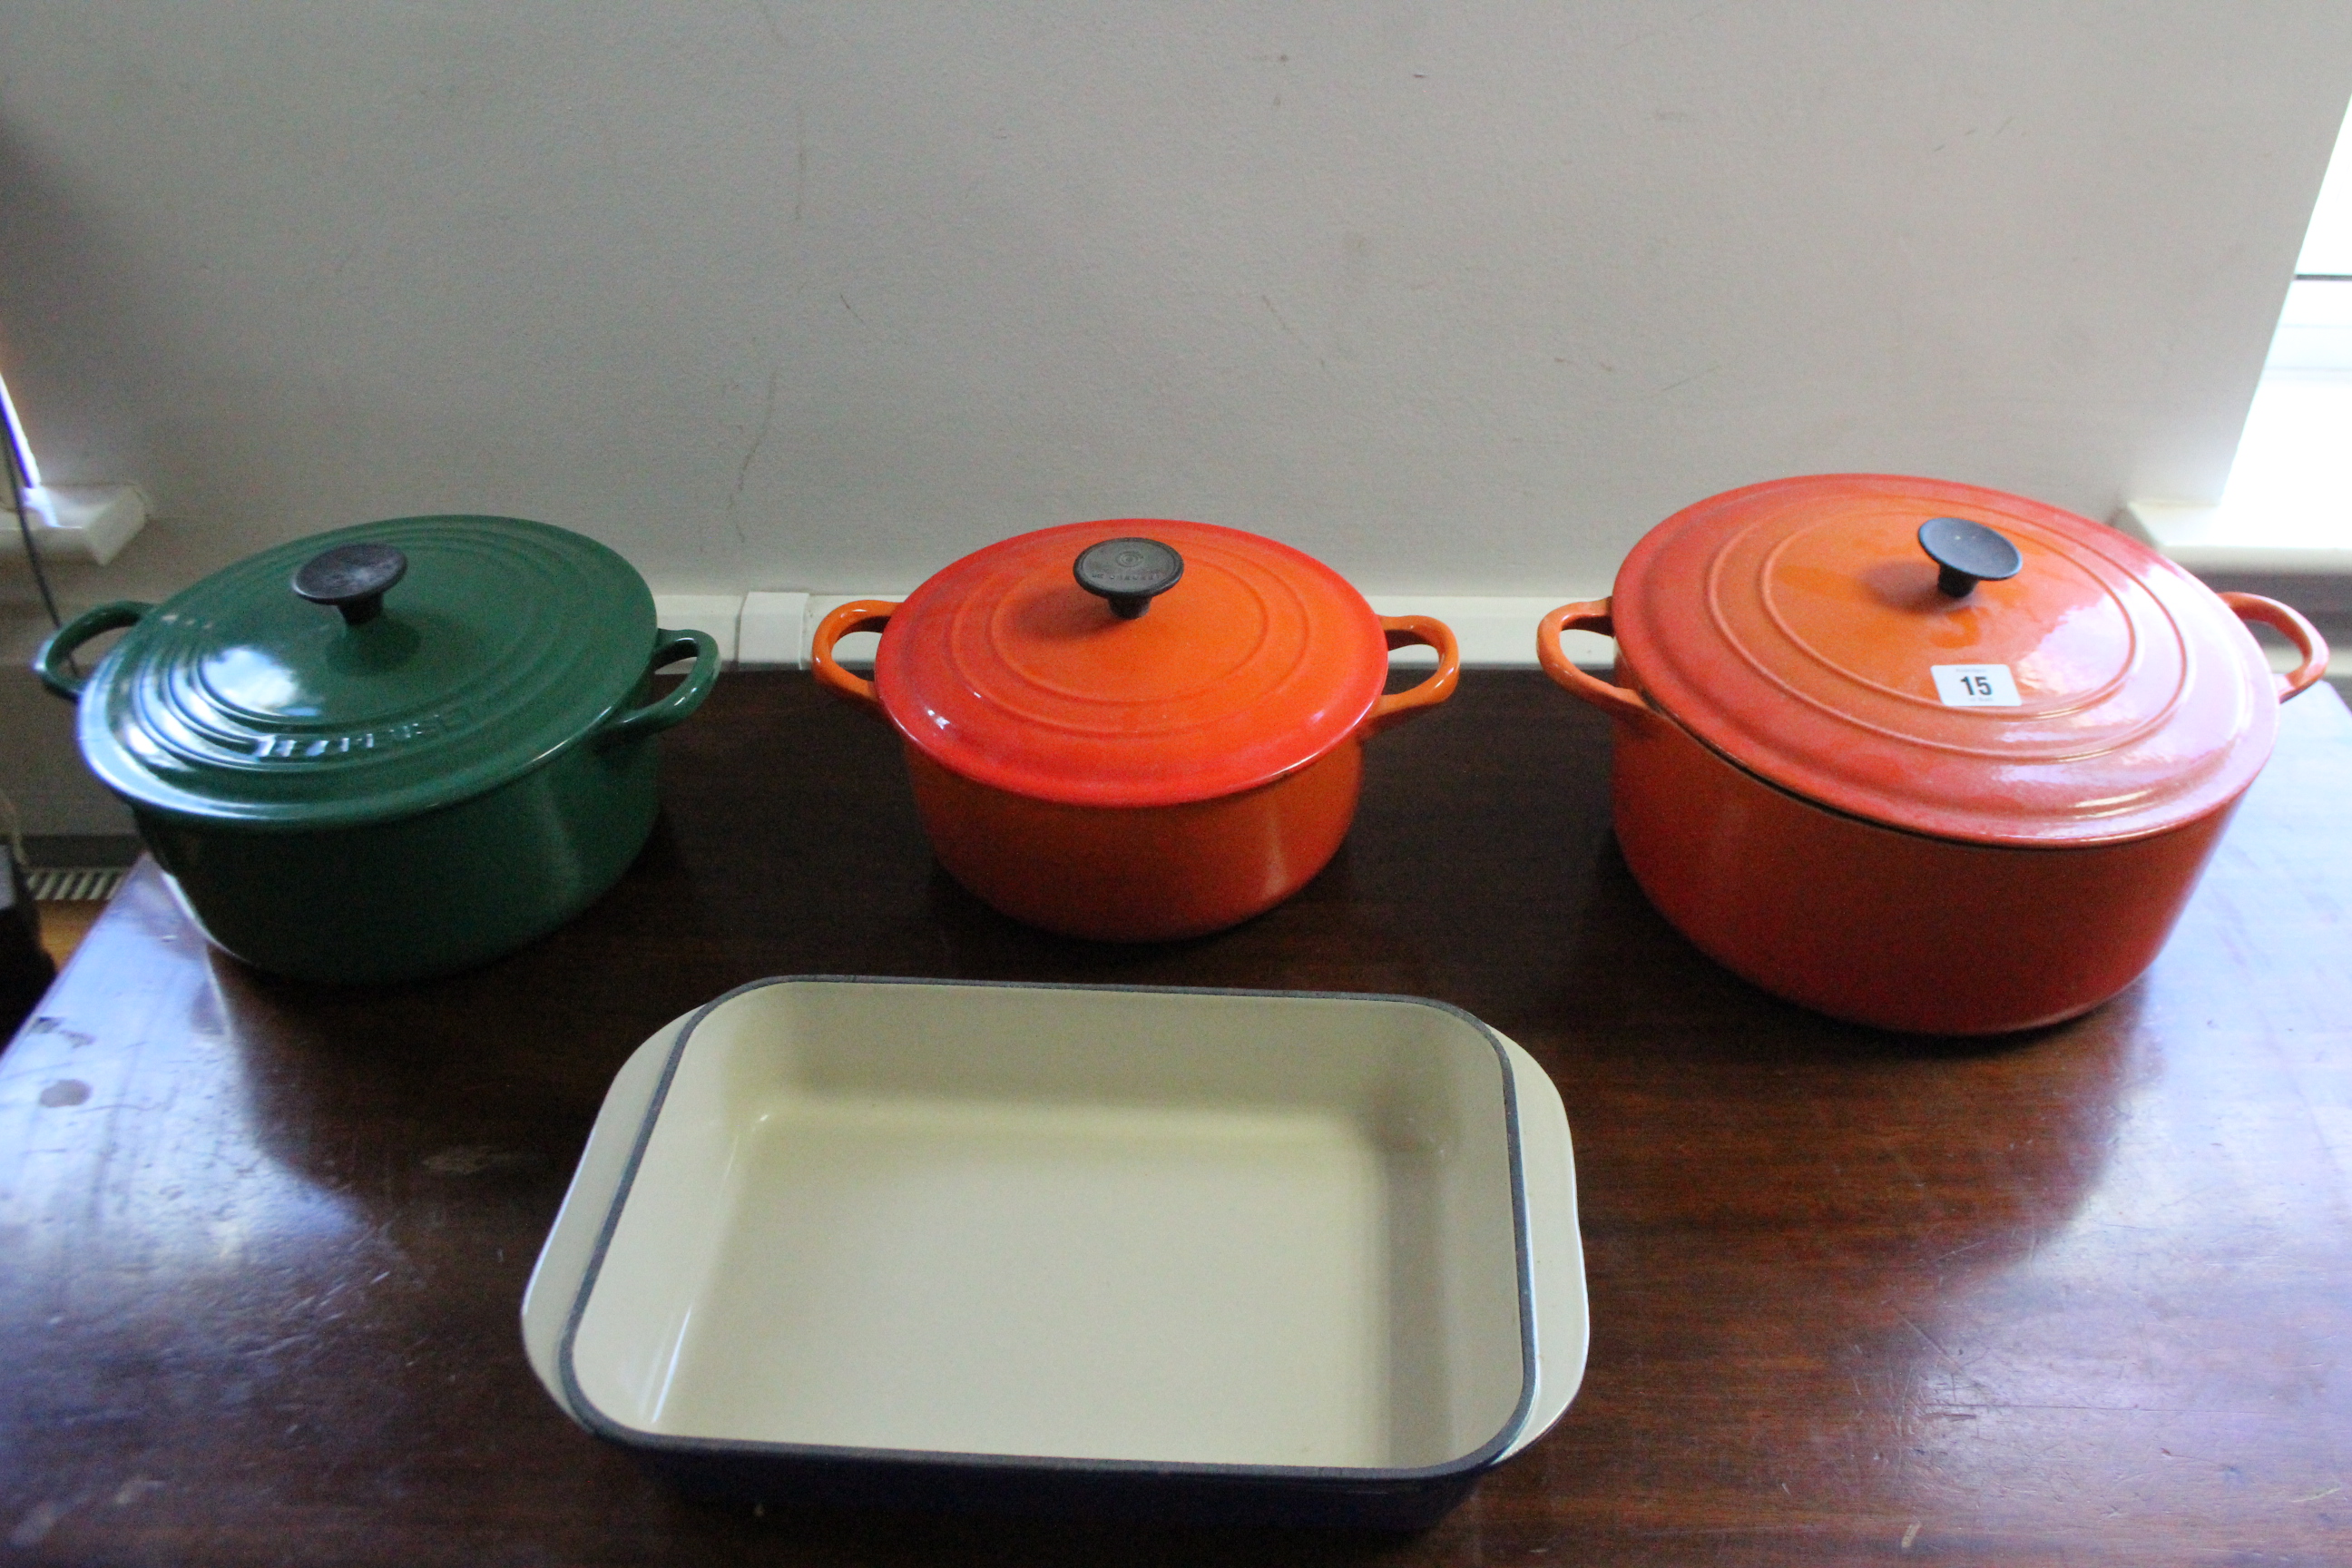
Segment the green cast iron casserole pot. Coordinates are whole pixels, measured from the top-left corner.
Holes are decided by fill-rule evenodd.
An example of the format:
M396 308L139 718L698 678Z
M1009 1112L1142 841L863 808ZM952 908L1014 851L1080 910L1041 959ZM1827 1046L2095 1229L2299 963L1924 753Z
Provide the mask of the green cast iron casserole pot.
M542 523L493 517L433 515L371 523L299 540L229 566L159 605L110 603L77 616L41 646L34 667L48 689L79 703L78 737L86 763L131 808L141 837L215 944L257 967L307 980L374 984L446 973L487 962L561 926L614 884L645 844L656 813L657 734L698 708L718 676L718 649L706 633L658 629L650 590L620 555L586 537ZM70 667L74 648L115 627L129 628L86 678ZM691 657L692 672L666 696L652 698L652 671Z

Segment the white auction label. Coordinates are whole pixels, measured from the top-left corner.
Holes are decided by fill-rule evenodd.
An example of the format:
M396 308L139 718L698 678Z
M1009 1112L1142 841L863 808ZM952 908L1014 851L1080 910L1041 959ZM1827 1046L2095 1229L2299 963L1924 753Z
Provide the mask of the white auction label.
M2021 700L2009 666L2001 665L1931 666L1931 673L1940 699L1945 705L1958 707L2021 706Z

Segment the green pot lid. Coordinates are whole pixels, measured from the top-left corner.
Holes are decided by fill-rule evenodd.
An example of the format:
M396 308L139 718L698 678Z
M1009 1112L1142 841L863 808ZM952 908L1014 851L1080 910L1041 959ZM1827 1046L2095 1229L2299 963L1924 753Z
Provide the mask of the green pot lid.
M374 522L306 538L251 557L203 580L138 619L91 675L79 699L79 732L84 757L105 784L137 805L179 816L275 827L345 827L404 817L470 798L521 775L593 731L631 699L646 672L656 633L653 597L638 574L618 553L582 535L535 521L480 516L430 516Z

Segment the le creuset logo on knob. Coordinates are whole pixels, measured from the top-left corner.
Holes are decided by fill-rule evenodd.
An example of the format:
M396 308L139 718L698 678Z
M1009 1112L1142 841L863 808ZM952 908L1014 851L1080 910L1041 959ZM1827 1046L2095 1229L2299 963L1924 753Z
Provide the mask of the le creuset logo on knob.
M308 560L295 574L289 584L296 595L313 603L336 607L349 626L362 626L381 615L383 595L404 577L409 564L405 554L393 546L373 542L359 542L333 548Z
M1141 538L1120 538L1097 542L1082 552L1074 564L1074 577L1082 588L1108 601L1110 608L1121 618L1131 619L1142 616L1153 597L1172 588L1183 574L1184 563L1180 553L1161 542Z

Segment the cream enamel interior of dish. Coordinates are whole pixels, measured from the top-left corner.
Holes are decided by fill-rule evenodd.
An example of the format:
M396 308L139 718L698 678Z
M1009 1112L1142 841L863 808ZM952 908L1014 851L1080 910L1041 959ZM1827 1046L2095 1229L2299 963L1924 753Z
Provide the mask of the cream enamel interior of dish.
M1523 1393L1519 1240L1503 1066L1486 1031L1451 1011L1390 999L1285 1000L1275 1035L1265 999L1244 995L794 981L738 993L704 1016L688 1035L574 1329L568 1359L579 1394L609 1422L667 1436L1011 1456L1262 1466L1411 1468L1441 1465L1478 1450L1509 1424Z

